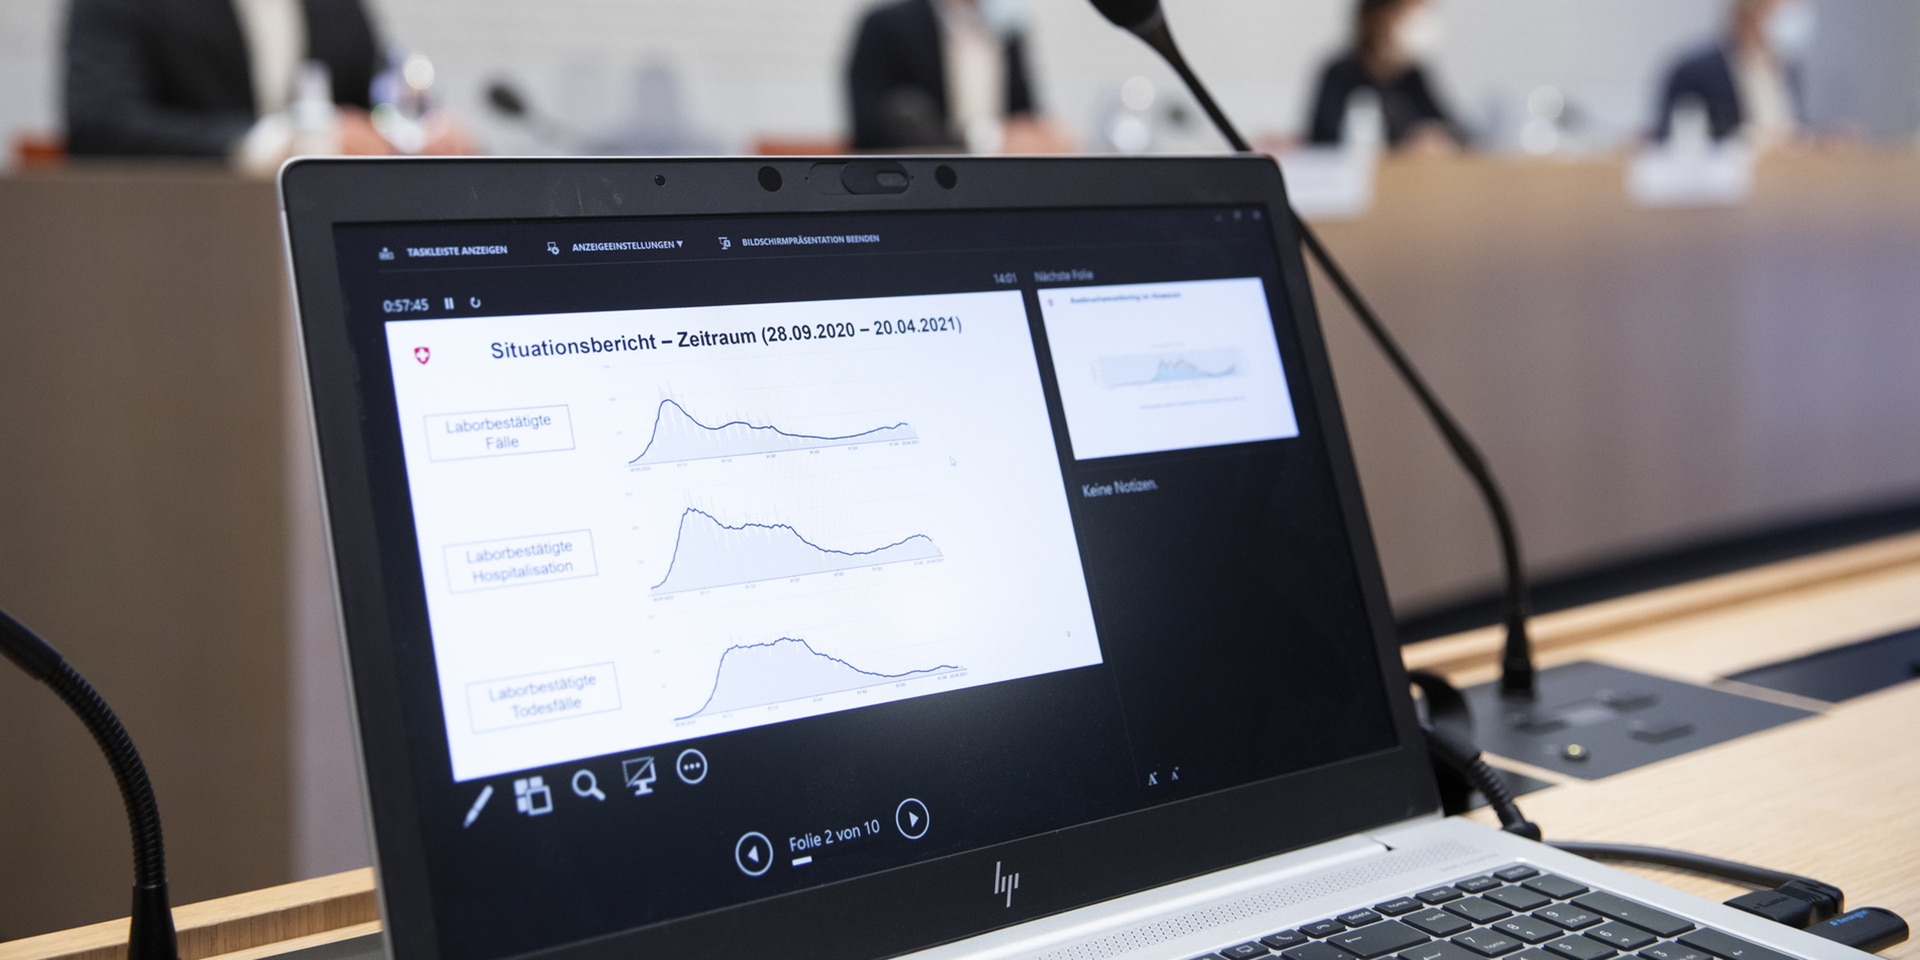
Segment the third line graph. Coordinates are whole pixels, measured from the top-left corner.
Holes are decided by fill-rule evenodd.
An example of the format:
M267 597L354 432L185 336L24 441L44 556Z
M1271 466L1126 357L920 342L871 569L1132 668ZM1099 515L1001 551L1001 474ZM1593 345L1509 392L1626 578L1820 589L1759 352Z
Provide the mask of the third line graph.
M841 435L821 435L793 432L775 426L734 419L714 426L704 423L673 398L660 401L649 440L640 453L627 463L632 468L723 458L759 455L870 443L911 441L919 439L912 425L904 421Z
M897 673L878 672L860 668L840 658L816 650L807 640L783 637L769 643L731 645L722 653L707 701L690 714L674 718L678 721L867 688L882 684L960 672L965 668L947 664Z
M942 553L927 534L914 534L887 544L862 550L837 549L815 543L789 524L742 523L730 526L704 510L689 507L682 513L667 573L650 590L660 595L913 561L941 559Z

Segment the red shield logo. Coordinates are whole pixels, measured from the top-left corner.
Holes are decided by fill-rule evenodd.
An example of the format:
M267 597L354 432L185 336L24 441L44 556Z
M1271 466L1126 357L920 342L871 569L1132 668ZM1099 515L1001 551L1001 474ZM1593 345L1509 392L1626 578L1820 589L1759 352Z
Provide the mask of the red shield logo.
M418 363L424 365L428 363L431 355L429 347L422 346L414 348L413 353L414 357Z

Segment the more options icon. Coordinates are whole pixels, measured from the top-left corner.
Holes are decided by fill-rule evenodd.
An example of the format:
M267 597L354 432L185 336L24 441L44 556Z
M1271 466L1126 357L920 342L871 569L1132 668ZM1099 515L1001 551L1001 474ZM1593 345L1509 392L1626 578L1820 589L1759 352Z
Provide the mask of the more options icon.
M698 749L688 749L681 752L676 761L675 771L680 779L689 786L702 782L709 771L707 759Z
M772 844L765 835L756 831L750 831L740 837L736 844L734 855L737 867L746 875L757 877L766 873L772 865L774 854Z

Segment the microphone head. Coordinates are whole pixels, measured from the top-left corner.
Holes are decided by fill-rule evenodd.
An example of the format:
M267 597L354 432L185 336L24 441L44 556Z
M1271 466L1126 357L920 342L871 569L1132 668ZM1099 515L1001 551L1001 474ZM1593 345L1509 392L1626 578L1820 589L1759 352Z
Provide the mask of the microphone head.
M497 80L490 84L487 90L487 97L491 106L504 115L517 118L525 117L529 109L524 98L517 89L507 81Z
M1092 0L1094 6L1109 20L1116 25L1131 32L1138 33L1153 22L1160 14L1160 0Z

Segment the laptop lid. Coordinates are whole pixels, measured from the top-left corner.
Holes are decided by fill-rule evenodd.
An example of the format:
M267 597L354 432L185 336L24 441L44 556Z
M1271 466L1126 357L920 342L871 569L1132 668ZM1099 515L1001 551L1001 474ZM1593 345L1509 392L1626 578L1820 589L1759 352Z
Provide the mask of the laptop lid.
M1261 159L299 161L281 183L387 934L400 959L712 954L767 949L795 958L893 955L1256 859L1436 809L1320 332L1275 165Z

